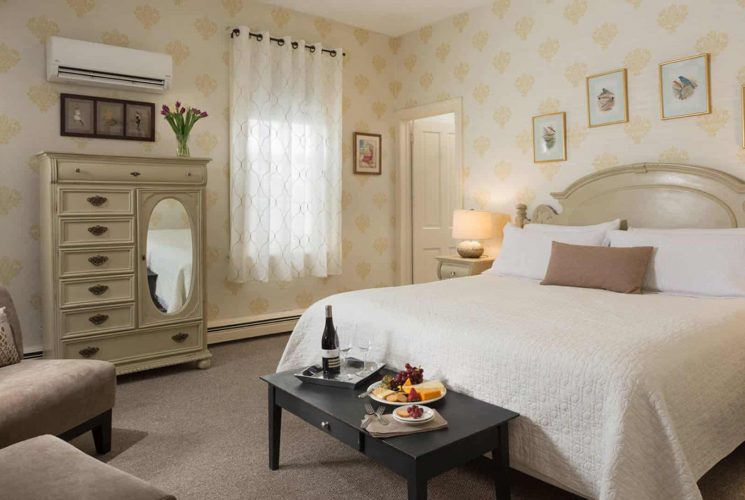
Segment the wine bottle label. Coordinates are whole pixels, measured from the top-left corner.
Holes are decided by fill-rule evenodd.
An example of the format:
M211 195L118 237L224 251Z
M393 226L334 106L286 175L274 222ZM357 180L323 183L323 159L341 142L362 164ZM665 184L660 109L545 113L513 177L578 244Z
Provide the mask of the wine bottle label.
M338 358L339 356L339 349L325 350L322 349L322 357L325 358Z

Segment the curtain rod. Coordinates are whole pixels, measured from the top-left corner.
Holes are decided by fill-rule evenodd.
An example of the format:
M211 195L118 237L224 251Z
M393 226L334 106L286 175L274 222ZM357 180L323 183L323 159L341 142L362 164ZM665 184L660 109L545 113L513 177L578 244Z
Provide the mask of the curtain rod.
M258 41L263 41L263 34L259 33L254 33L248 32L249 38L254 38ZM283 46L285 44L285 40L280 38L270 37L270 41L276 43L280 46ZM332 57L336 57L338 51L331 49L321 49L321 53L328 53ZM239 36L241 32L239 28L234 28L231 30L230 37L233 38ZM316 52L316 47L311 45L305 45L304 47L312 52ZM294 40L291 44L293 49L297 49L299 47L299 43ZM342 56L346 56L346 54L342 52Z

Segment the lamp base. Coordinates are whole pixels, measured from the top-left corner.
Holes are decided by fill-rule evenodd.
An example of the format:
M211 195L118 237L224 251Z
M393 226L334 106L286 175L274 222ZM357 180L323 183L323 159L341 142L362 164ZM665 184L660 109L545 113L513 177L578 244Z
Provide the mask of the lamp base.
M458 244L456 248L459 255L464 258L478 258L482 256L484 252L484 249L482 245L479 241L471 240L473 241L463 241Z

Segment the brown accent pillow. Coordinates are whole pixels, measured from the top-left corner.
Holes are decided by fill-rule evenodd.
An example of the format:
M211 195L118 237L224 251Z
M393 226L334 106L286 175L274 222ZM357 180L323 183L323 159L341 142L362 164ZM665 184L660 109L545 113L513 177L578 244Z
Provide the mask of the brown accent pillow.
M540 284L602 289L622 293L641 293L643 282L653 251L653 247L636 247L622 248L598 246L584 246L567 244L554 241L549 264L545 277Z
M16 348L12 330L5 312L5 308L3 306L0 310L0 367L6 366L20 362L20 356Z

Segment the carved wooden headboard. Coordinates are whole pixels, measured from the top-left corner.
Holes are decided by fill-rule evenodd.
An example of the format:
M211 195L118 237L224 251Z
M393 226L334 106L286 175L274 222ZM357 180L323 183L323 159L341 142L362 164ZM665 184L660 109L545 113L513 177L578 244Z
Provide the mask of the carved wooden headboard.
M619 218L632 227L678 228L686 227L709 228L745 227L745 181L715 169L680 164L658 163L638 163L603 170L583 177L570 185L565 191L551 194L562 207L560 214L550 205L538 205L529 220L526 205L518 205L515 224L521 226L529 222L568 225L580 225L593 224Z

